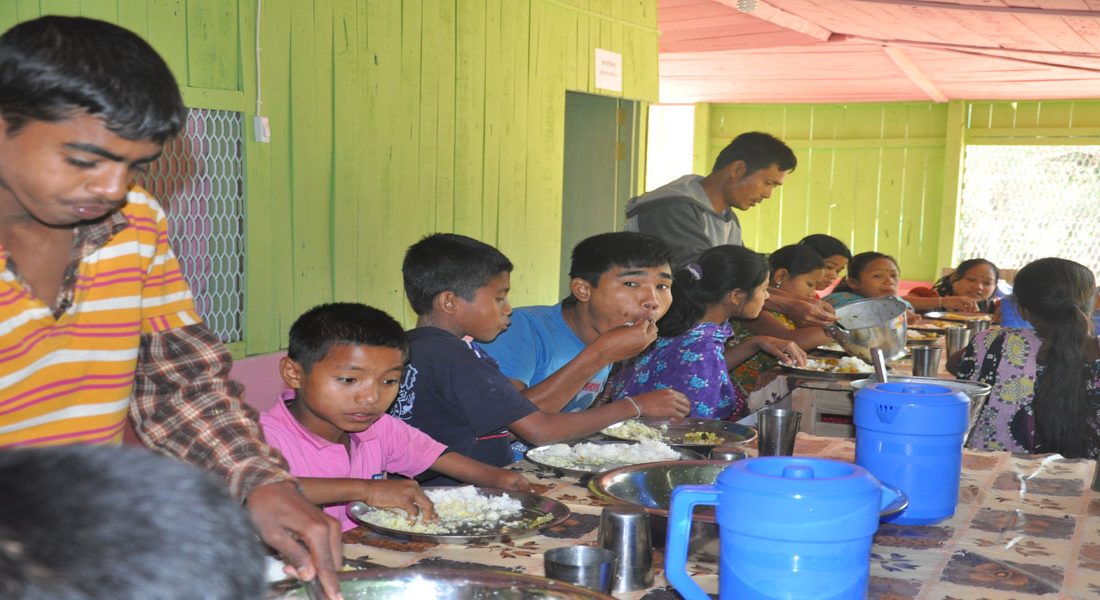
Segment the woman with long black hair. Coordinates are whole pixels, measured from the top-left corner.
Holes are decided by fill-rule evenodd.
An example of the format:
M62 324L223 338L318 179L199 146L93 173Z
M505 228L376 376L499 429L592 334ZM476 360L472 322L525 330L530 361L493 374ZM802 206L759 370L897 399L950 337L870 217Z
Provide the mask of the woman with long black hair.
M1034 453L1057 453L1074 458L1100 456L1100 339L1096 336L1091 319L1095 279L1089 268L1075 262L1058 258L1043 258L1030 263L1017 273L1013 287L1022 313L1035 327L1034 331L1009 328L985 331L977 335L962 355L956 373L959 377L992 384L993 390L970 436L968 446L979 449Z

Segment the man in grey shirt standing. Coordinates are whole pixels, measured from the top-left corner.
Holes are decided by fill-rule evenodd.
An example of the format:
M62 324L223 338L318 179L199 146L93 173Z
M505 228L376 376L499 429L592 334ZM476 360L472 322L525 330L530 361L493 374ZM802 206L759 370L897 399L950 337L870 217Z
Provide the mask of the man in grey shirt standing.
M686 175L652 191L632 199L627 204L625 230L642 232L660 238L672 248L675 267L679 268L696 259L703 251L718 245L743 245L739 220L732 209L748 210L771 196L773 190L783 184L786 175L794 170L797 164L796 156L784 142L767 133L749 132L738 136L720 152L709 176ZM785 313L801 325L824 326L834 321L835 317L831 308L823 304L774 294L768 301L768 308Z

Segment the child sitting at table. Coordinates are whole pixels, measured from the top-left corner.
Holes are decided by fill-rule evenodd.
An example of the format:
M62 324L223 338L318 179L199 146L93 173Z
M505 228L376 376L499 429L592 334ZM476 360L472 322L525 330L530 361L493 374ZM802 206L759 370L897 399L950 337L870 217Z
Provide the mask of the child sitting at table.
M409 248L402 267L406 294L418 318L417 327L409 332L410 360L397 402L390 412L446 444L457 452L501 467L514 461L509 432L532 444L540 445L581 439L619 421L641 416L676 417L687 415L691 406L683 395L669 389L567 414L539 407L521 393L477 342L490 342L509 327L512 310L508 300L512 264L498 249L470 237L442 232L426 237ZM669 269L667 262L655 267L638 267L621 288L631 292L640 287L666 286L664 278ZM652 323L639 322L628 328L619 327L617 333L633 334L632 328L653 327ZM559 407L578 390L574 389L560 399Z
M878 252L871 251L855 254L848 266L848 277L839 283L834 291L823 299L837 309L857 301L869 298L895 297L907 306L907 318L910 323L920 320L910 302L897 296L898 285L900 280L900 269L894 257Z
M290 329L288 353L280 362L280 373L285 383L296 392L287 402L281 401L261 415L260 421L266 440L284 454L292 474L298 477L305 496L341 522L343 531L356 527L345 512L347 502L359 500L378 508L401 508L413 516L423 513L424 520L433 518L433 505L413 479L385 479L386 472L412 477L429 470L475 485L525 491L530 487L523 475L481 463L453 451L424 433L385 413L397 395L408 354L407 338L400 324L383 311L357 303L334 303L315 307L298 318Z
M811 234L800 240L799 244L808 246L814 250L824 259L825 271L817 286L817 292L822 293L832 290L840 274L848 264L852 257L850 250L841 240L826 234Z
M1034 330L1007 328L979 332L960 356L949 357L948 366L959 378L989 383L993 388L968 439L968 446L978 449L1033 453L1058 453L1068 458L1097 458L1100 454L1100 342L1090 321L1094 303L1094 276L1088 268L1075 262L1058 258L1043 258L1028 264L1018 272L1014 281L1014 292L1022 315L1035 326Z
M810 349L833 341L821 327L809 327L797 328L794 322L782 313L771 312L775 318L769 322L746 320L733 320L733 334L728 343L739 345L749 343L758 338L792 340L795 345L792 354L778 354L762 349L743 357L738 362L730 361L731 375L735 383L747 393L753 392L764 383L760 376L778 365L777 356L785 363L793 361L799 365L804 364L805 354L802 349ZM768 294L781 293L800 298L815 298L817 288L827 268L820 254L810 246L801 243L782 247L768 256L769 275L768 282Z
M995 312L998 303L993 300L1000 274L999 269L990 261L980 258L963 260L952 273L942 277L931 287L924 286L913 288L905 297L918 311L943 310L990 313Z
M649 350L624 364L612 382L612 398L619 399L659 389L675 389L685 394L692 402L691 417L736 420L744 416L746 409L746 396L733 385L729 377L727 359L741 360L763 349L784 357L791 352L801 352L793 342L762 336L755 337L726 352L725 345L732 332L730 318L754 319L758 316L767 297L767 264L761 255L739 246L721 245L708 250L675 274L672 303L667 313L658 322L659 338Z

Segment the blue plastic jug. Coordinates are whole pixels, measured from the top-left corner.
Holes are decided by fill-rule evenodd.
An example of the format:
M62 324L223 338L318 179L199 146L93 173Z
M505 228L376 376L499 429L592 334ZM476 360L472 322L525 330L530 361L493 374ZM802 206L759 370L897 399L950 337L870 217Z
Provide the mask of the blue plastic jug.
M882 482L897 487L907 495L910 504L907 509L884 520L903 525L930 525L951 517L955 512L958 496L963 442L968 426L969 398L964 392L935 384L917 383L872 383L855 393L854 422L856 426L856 463L866 468Z
M866 596L872 538L877 529L883 494L881 484L865 469L853 464L825 459L779 456L737 461L720 474L714 486L678 486L672 493L666 547L666 578L686 600L705 600L709 596L686 573L687 544L695 505L715 505L720 539L719 587L721 600L783 599L796 600L862 599Z

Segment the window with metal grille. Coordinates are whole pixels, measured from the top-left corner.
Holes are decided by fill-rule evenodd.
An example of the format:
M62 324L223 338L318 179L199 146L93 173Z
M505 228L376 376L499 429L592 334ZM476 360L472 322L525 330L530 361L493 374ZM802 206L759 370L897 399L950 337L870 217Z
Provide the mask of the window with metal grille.
M243 334L244 278L244 212L243 113L223 110L191 109L184 130L165 146L163 154L136 182L155 196L164 207L167 214L170 242L178 257L184 275L192 290L197 309L209 328L226 343L241 341Z
M958 228L958 256L963 259L977 257L986 258L1002 268L1019 268L1038 258L1055 256L1077 261L1100 275L1100 145L968 145L965 152L963 181Z

